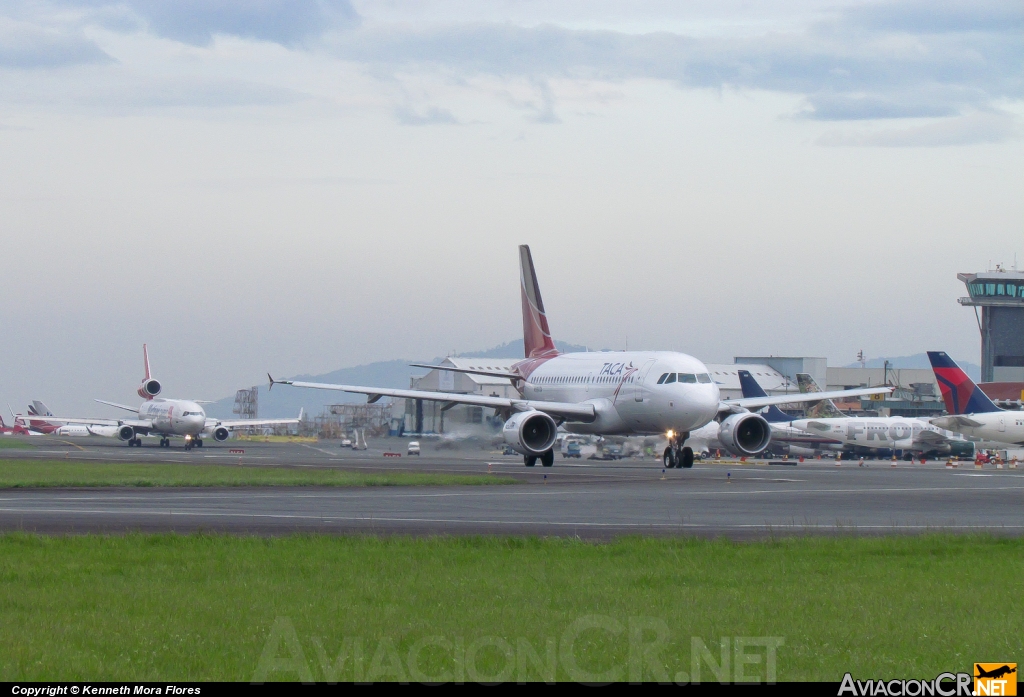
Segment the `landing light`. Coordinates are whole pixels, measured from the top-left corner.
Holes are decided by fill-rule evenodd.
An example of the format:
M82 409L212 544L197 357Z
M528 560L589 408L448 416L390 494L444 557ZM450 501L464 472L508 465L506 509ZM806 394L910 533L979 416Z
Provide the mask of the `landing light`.
M668 439L672 439L674 436L675 435L673 430L669 430L666 435Z

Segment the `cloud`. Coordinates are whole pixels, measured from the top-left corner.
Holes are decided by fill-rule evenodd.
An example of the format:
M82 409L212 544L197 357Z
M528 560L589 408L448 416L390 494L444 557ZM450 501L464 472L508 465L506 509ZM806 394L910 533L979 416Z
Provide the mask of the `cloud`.
M817 140L818 145L833 146L927 147L956 146L1000 142L1021 136L1021 121L1012 115L1004 113L975 113L960 117L906 128L886 128L870 132L851 133L834 131L823 135Z
M341 59L396 68L442 69L459 74L485 74L541 81L551 77L614 80L648 78L669 80L683 87L716 88L727 86L805 94L809 106L803 117L824 120L846 120L953 115L988 106L995 100L1024 97L1024 37L1024 7L1016 0L1008 2L947 2L933 3L909 2L879 3L847 10L798 31L768 33L752 37L691 37L666 32L635 34L611 31L577 30L551 25L529 27L493 23L451 24L420 29L407 26L380 25L331 37L330 50Z
M85 38L80 32L64 28L48 28L0 16L0 67L11 68L44 68L95 63L113 62L112 58L91 41Z
M430 107L421 112L408 107L399 107L395 109L395 116L399 123L406 125L418 126L431 125L456 125L460 123L453 114L449 110L436 107Z
M291 45L319 35L331 28L356 26L360 20L349 0L128 0L127 5L146 22L151 31L160 36L195 45L208 45L216 34L224 34Z

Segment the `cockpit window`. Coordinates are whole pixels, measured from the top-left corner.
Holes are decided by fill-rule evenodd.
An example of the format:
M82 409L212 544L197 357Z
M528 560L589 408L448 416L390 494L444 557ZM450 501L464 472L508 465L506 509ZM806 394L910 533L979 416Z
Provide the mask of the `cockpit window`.
M676 382L676 374L674 373L670 373L667 377L664 384L668 384Z
M657 384L664 384L669 374L667 373L666 373L661 375L657 382Z
M697 374L697 381L700 383L711 383L713 378L708 374Z
M678 381L685 383L697 383L697 377L695 374L683 373L679 373L678 376Z

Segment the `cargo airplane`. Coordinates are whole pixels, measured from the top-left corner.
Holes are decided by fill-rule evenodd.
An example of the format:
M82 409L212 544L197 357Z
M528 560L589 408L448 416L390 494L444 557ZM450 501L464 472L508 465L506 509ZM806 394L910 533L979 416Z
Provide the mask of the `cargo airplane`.
M161 383L152 377L148 355L148 347L144 345L145 376L137 391L145 401L137 408L103 400L95 401L134 413L137 418L113 419L66 418L47 415L45 421L68 424L82 424L101 433L100 429L110 429L112 435L132 446L142 447L141 435L160 435L160 447L170 447L170 438L176 436L184 437L186 450L203 445L203 438L208 436L217 441L225 441L233 429L272 425L297 424L302 417L286 419L250 419L224 420L208 417L198 401L158 398L163 389Z
M930 352L928 355L949 415L930 419L932 424L971 437L1024 447L1024 412L1004 410L995 405L989 398L945 352Z
M721 400L718 387L701 361L684 353L644 351L561 353L555 347L549 327L529 246L519 246L525 358L506 372L414 364L426 368L507 378L522 397L518 399L455 393L276 380L270 377L271 387L275 384L366 394L370 403L385 397L443 402L442 410L461 404L492 408L505 419L502 432L505 443L524 456L525 466L534 466L539 458L543 466L552 466L558 426L571 433L616 436L666 434L669 443L662 456L666 467L692 467L694 456L692 446L686 445L691 433L714 421L718 421L718 440L735 454L752 455L765 450L771 439L771 427L763 417L748 410L775 404L819 400L826 397L886 393L892 388L880 387L813 395L790 395L749 399Z

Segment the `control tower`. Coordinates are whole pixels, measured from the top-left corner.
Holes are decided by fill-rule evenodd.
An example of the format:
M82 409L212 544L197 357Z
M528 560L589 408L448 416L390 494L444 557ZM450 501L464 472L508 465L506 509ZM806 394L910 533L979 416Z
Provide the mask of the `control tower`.
M1024 382L1024 272L1006 270L997 265L994 271L970 274L957 274L958 279L965 283L970 296L958 299L961 305L974 307L982 339L981 358L982 382Z

